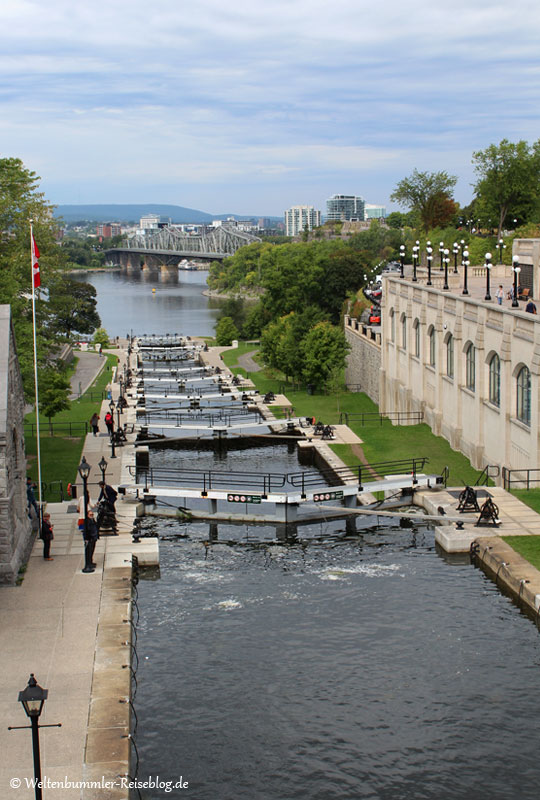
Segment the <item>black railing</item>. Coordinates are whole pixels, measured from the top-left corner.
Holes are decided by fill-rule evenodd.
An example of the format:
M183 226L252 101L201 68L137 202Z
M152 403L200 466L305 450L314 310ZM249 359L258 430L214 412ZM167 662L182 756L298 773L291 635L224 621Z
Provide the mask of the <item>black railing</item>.
M362 427L367 424L377 423L382 426L386 420L397 423L399 425L411 425L423 423L424 417L423 412L341 412L339 423L349 425L349 422L359 423Z
M137 423L144 426L150 426L159 427L160 424L166 424L181 427L184 425L198 425L206 427L224 425L230 426L244 422L256 422L262 425L269 424L257 413L243 408L235 412L229 411L225 413L200 413L196 414L187 412L163 411L149 412L137 415Z
M61 436L81 436L86 435L89 431L90 427L88 422L42 422L40 425L40 435ZM24 422L24 436L36 436L36 423Z
M504 466L502 470L503 488L508 491L513 488L526 489L536 488L540 486L540 469L508 469Z
M488 481L489 481L500 476L500 469L498 465L487 465L479 475L474 485L479 486L487 485Z

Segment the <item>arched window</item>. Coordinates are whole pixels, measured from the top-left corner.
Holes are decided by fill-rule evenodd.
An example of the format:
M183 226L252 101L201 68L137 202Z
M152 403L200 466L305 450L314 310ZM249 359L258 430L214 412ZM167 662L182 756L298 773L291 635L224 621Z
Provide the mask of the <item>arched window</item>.
M531 382L529 369L524 365L517 374L516 383L517 387L516 406L516 418L526 425L530 426L531 416Z
M489 362L489 402L498 407L500 406L500 360L498 355L494 353Z
M434 367L436 363L436 335L434 327L432 326L429 331L428 335L429 339L429 362L430 366Z
M415 357L420 358L420 327L419 320L415 319L413 326L414 332L414 353Z
M449 334L446 344L446 373L449 378L454 378L454 339L452 334Z
M476 379L476 368L475 370L476 362L476 350L473 344L471 342L466 349L466 388L473 392L475 391Z
M402 347L405 351L407 346L407 319L405 315L406 314L402 314L401 319L401 329Z
M395 316L394 309L392 308L389 313L390 317L390 340L395 343Z

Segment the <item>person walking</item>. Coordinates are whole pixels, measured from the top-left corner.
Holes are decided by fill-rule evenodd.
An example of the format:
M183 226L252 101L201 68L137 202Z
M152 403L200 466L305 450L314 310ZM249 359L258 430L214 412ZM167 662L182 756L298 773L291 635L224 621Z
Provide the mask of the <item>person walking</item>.
M32 517L32 509L34 510L37 517L39 520L39 510L34 492L36 485L29 476L26 480L26 488L28 508L28 513L29 517Z
M92 428L93 434L95 437L99 431L99 422L100 416L96 413L94 413L91 418L90 420L90 424Z
M502 305L504 294L504 290L502 285L499 285L499 286L495 294L496 294L497 301L499 305Z
M95 572L96 564L93 560L93 557L96 544L99 537L99 533L97 525L91 510L87 510L87 517L83 531L83 536L85 544L85 564L82 573L90 573Z
M43 556L44 560L50 561L55 560L50 557L50 552L51 542L54 537L53 527L50 521L50 514L46 512L43 516L43 521L41 526L40 537L43 541L44 550L43 551Z
M105 415L105 416L104 420L106 425L109 436L112 438L114 430L114 420L112 415L110 411Z

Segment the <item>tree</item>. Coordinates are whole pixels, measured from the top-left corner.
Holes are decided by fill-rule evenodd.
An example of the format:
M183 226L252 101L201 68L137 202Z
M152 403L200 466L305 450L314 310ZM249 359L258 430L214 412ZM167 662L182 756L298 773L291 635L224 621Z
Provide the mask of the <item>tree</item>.
M319 386L325 386L330 382L335 380L336 370L342 370L345 365L345 357L350 348L342 331L327 322L320 322L308 332L302 343L304 358L303 376L306 382Z
M61 411L66 410L70 407L70 402L68 396L71 389L69 381L62 372L56 371L50 367L41 371L39 383L39 411L48 418L50 425L52 417Z
M77 281L64 275L50 282L49 291L49 306L54 315L54 324L55 330L68 336L76 331L83 334L89 334L95 331L100 324L100 318L96 308L97 304L95 287L86 282Z
M539 199L540 165L540 139L531 146L522 140L515 144L503 139L498 146L493 144L484 150L473 153L473 164L479 179L474 186L477 198L476 210L480 216L491 217L497 220L499 238L506 218L510 212L521 221L527 221Z
M107 331L102 326L95 331L93 338L94 345L101 345L102 348L105 348L109 346L109 339Z
M444 225L454 215L456 207L452 199L452 193L458 178L443 171L434 173L420 172L415 168L411 176L400 181L391 196L392 200L419 213L423 227L426 233L432 228Z
M216 328L216 341L219 346L230 346L233 340L238 339L238 331L231 317L222 317L218 322Z

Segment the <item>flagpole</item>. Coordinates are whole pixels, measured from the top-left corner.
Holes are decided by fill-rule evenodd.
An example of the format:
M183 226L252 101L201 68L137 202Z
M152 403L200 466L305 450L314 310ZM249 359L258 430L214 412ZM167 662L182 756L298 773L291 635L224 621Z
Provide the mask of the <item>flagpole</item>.
M37 353L36 325L35 306L35 281L34 270L35 250L33 234L33 220L30 220L30 236L31 258L32 307L33 333L34 371L35 395L36 436L36 443L38 474L39 521L41 527L43 510L42 505L42 491L41 468L40 443L39 412L38 368Z

